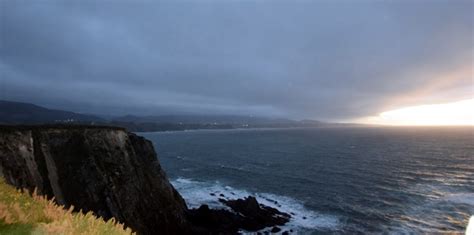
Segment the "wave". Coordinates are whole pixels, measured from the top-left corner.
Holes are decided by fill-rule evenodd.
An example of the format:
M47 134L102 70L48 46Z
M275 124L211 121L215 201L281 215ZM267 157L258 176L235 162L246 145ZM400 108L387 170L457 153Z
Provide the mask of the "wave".
M308 209L304 206L302 202L292 198L284 196L267 193L252 193L245 190L235 188L221 184L219 181L213 182L201 182L183 178L177 178L171 182L185 200L189 208L196 208L203 204L207 204L209 207L219 209L230 209L218 201L219 198L232 199L244 198L250 195L256 197L260 204L276 208L281 211L292 215L292 217L289 223L282 227L283 230L305 231L312 230L336 230L340 225L340 221L337 216L329 215L324 215Z
M468 204L469 205L474 206L474 193L455 193L457 194L452 194L445 197L444 196L444 200L450 201L456 203Z
M474 215L470 217L467 228L466 229L465 235L466 233L466 235L470 235L474 234Z

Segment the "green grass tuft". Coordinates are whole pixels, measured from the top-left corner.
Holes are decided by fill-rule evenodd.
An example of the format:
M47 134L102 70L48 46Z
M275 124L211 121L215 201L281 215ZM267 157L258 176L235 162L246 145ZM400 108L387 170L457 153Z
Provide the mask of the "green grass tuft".
M130 229L124 229L123 225L118 223L113 219L105 221L101 218L96 217L92 212L86 214L82 213L74 213L72 207L65 211L64 206L59 206L53 201L47 199L34 193L31 196L29 193L18 190L11 186L6 184L0 177L0 235L7 234L19 235L34 234L65 234L72 235L81 234L88 235L133 234Z

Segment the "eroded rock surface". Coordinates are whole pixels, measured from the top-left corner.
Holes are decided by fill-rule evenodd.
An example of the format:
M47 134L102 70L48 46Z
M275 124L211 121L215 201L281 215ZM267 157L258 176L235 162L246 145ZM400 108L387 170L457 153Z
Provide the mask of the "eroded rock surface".
M114 217L141 234L183 234L190 233L190 227L186 219L186 207L185 202L169 182L158 161L152 143L143 138L119 128L105 127L4 127L0 128L0 173L10 184L31 190L37 188L38 192L51 197L55 197L58 203L68 206L72 205L76 208L85 211L92 211L106 219Z

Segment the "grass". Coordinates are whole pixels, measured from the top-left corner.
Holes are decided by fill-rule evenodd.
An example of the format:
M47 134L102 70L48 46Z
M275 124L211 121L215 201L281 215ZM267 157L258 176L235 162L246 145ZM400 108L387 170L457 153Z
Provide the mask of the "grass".
M124 229L123 225L118 223L113 219L106 221L97 217L91 212L85 214L80 212L76 213L72 211L72 207L67 210L62 206L58 206L54 201L45 198L34 193L31 195L27 192L22 192L7 184L0 177L0 235L7 234L17 235L36 234L40 235L45 234L78 235L82 234L86 235L133 234L130 229Z

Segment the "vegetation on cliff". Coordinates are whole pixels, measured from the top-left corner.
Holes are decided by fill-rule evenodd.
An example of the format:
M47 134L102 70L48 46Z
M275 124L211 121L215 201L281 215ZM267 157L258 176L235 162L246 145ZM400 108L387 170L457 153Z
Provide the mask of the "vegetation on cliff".
M132 234L131 229L125 229L123 225L116 222L113 218L107 221L97 217L91 212L84 214L80 212L74 213L72 207L67 210L62 206L58 206L55 202L44 197L33 193L31 196L29 193L18 190L11 186L6 184L0 177L0 234L90 234L104 235L109 234Z

